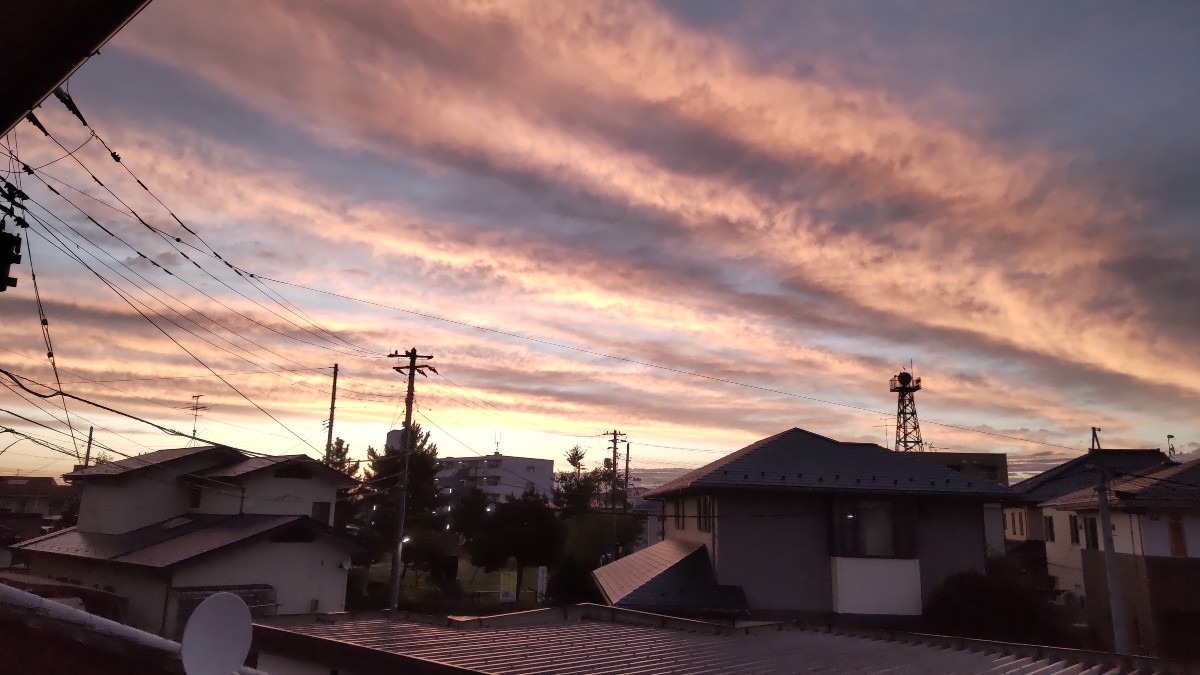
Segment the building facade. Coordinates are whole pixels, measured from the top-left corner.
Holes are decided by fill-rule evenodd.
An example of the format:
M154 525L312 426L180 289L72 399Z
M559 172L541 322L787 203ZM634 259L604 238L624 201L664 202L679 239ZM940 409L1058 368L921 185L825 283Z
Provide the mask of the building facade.
M554 469L552 460L501 455L497 452L487 456L439 458L439 470L436 476L436 485L452 506L467 492L474 488L478 488L493 501L503 500L507 496L518 497L530 489L549 499L553 494Z
M664 500L665 541L595 571L594 576L610 605L676 613L741 612L760 617L826 618L844 616L885 619L920 615L927 597L949 576L972 569L982 571L989 548L1000 547L1000 503L1013 495L1006 486L869 444L840 442L797 428L756 443L647 493L646 498ZM689 587L674 607L658 601L667 587ZM706 608L688 600L689 596L712 604Z
M196 605L213 592L226 589L243 597L257 615L343 611L351 543L331 529L336 490L355 483L344 475L304 456L256 457L222 445L159 451L72 472L64 477L82 489L78 526L19 543L12 548L31 574L110 592L123 599L120 620L139 629L174 637Z

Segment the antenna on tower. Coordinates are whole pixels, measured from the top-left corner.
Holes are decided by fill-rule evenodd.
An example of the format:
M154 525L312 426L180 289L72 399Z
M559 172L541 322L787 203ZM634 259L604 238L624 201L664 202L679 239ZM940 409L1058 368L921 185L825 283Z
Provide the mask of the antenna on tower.
M501 432L496 430L495 435L495 454L499 456L500 452Z
M1176 451L1173 441L1175 437L1172 433L1167 435L1168 455L1171 457L1175 457Z
M898 401L895 432L895 444L893 449L897 451L923 451L925 446L922 440L915 404L914 393L921 389L921 378L916 378L907 370L903 369L890 380L890 391L898 394Z

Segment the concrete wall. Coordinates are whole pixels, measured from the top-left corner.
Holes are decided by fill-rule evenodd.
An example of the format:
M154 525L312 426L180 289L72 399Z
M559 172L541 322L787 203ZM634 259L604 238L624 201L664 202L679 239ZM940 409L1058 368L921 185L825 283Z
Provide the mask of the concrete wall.
M349 557L349 546L319 535L314 543L288 543L265 540L215 553L177 571L171 587L212 586L252 584L268 584L276 589L277 614L301 614L315 611L323 613L344 611L347 571L339 566ZM313 600L318 601L314 611Z
M75 559L53 556L29 554L29 572L35 575L57 579L64 578L72 583L111 591L125 598L127 602L121 622L153 634L161 634L169 583L167 578L129 566L116 565L102 561Z
M188 457L165 466L143 469L127 477L108 479L90 479L82 488L78 527L80 531L110 534L120 534L183 514L188 511L191 489L189 485L178 480L178 476L212 466L212 460L204 457Z
M865 558L850 558L834 557L832 561L833 611L839 614L912 616L921 614L923 606L922 593L922 573L920 561L911 559Z
M750 607L756 610L820 614L833 611L831 563L828 532L829 514L828 500L824 497L781 493L752 493L719 494L716 499L716 572L719 584L742 586ZM668 538L679 538L672 530L673 520L668 514ZM688 505L689 513L696 514L696 505L693 499ZM688 518L688 527L695 531L695 518Z
M948 576L973 569L982 572L986 561L986 543L983 505L977 502L950 500L924 500L918 503L916 527L916 549L920 565L921 589L922 597L927 599L930 593L941 585Z
M235 485L210 487L203 485L200 507L191 511L199 513L235 514L240 513L282 515L312 515L313 502L330 502L328 526L332 524L337 485L331 480L315 472L312 479L278 478L269 470L247 477L240 487Z

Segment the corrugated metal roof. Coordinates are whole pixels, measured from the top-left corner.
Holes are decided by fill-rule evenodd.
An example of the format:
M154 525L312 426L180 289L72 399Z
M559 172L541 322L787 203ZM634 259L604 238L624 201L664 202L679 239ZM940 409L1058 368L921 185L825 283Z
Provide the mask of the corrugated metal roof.
M1086 488L1095 486L1098 476L1088 465L1099 461L1110 470L1119 473L1131 473L1154 467L1172 464L1172 460L1157 449L1112 449L1089 452L1014 485L1012 489L1033 501L1040 502L1052 499Z
M934 675L944 673L1036 673L1047 675L1121 672L1116 667L1084 665L1087 652L1071 652L1071 658L1040 658L1004 652L1000 644L975 642L968 648L954 648L952 639L943 644L906 643L776 625L721 630L718 626L637 613L620 616L614 611L613 620L577 619L543 624L487 627L488 619L477 621L485 627L464 628L407 621L370 619L255 627L255 640L261 652L286 648L301 659L338 659L336 647L355 646L358 663L372 663L370 653L378 654L375 664L382 665L389 654L407 657L403 672L447 672L447 667L467 672L515 675L564 674L757 673L838 672ZM344 663L324 663L329 667L348 667ZM503 624L506 617L492 617Z
M64 478L68 480L82 478L119 475L164 464L169 462L203 453L216 452L224 452L236 456L241 456L240 452L234 449L223 446L196 446L198 447L167 449L154 451L123 459L93 466L64 474Z
M645 498L660 498L677 491L699 488L762 488L844 492L973 496L997 499L1015 496L1010 489L998 483L919 461L905 453L891 451L874 444L840 442L799 428L794 428L759 441L646 493Z
M248 514L230 515L196 514L172 519L118 535L83 532L71 528L16 544L12 548L25 551L94 559L158 568L167 567L295 522L308 520L306 516Z
M1162 468L1141 470L1134 475L1110 481L1109 503L1118 507L1152 504L1165 507L1194 507L1200 504L1200 459L1181 464L1175 464ZM1059 508L1097 508L1098 502L1095 487L1097 480L1096 473L1089 473L1090 486L1044 502L1044 506Z

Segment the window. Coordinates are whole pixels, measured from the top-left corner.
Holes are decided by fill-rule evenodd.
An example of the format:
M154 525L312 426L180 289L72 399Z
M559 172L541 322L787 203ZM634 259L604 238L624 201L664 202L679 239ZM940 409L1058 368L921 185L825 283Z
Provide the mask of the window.
M1086 517L1084 521L1085 531L1085 548L1099 551L1097 519L1092 517Z
M329 519L331 506L330 502L313 502L311 515L313 519L325 524L329 524Z
M681 530L686 529L685 504L685 500L681 499L678 499L673 502L674 524L676 529Z
M299 479L308 480L312 479L312 472L309 468L297 463L286 464L275 471L274 476L278 478Z
M713 532L714 509L713 498L707 495L698 498L698 530L702 532Z
M202 497L202 488L197 485L193 485L191 489L189 507L193 509L200 508Z
M1025 535L1025 514L1023 510L1017 513L1019 514L1018 521L1020 529L1020 535L1023 536Z
M1044 518L1045 541L1050 542L1054 542L1056 538L1054 527L1054 520L1053 516L1047 515Z
M527 473L534 473L536 470L535 466L531 465L527 465L526 467Z
M841 557L875 557L912 558L915 553L912 504L907 502L863 500L849 500L836 503L833 512L834 555Z
M1079 525L1077 516L1073 514L1069 516L1069 533L1070 543L1076 545L1080 544Z

